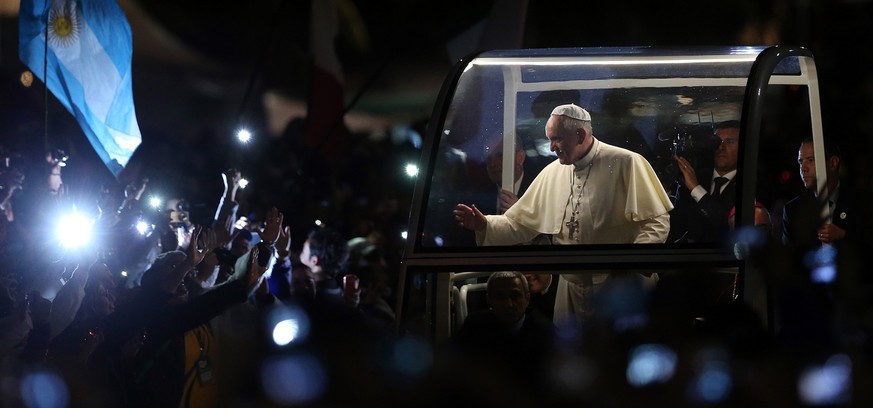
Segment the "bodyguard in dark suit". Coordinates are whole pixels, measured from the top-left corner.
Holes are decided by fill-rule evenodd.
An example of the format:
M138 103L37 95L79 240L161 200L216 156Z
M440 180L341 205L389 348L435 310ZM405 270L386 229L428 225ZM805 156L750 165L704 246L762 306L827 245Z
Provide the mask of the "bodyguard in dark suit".
M852 242L853 250L870 249L871 231L871 214L866 196L841 183L839 177L839 171L841 164L841 154L836 146L830 143L825 142L827 200L823 197L819 200L820 193L816 193L817 183L813 140L809 138L801 143L798 154L798 162L800 173L805 189L799 196L786 203L783 212L783 243L796 248L807 250L819 247L823 244L833 244L839 246ZM822 210L828 205L827 217L822 218Z
M698 174L696 170L686 158L679 156L674 157L681 173L683 185L678 194L674 209L671 213L671 229L667 243L682 242L718 242L726 238L729 230L728 220L730 211L735 205L739 133L738 122L727 122L716 129L715 133L721 141L714 153L712 170L707 169Z
M871 247L871 218L869 194L862 190L855 190L851 184L841 182L839 175L842 158L838 148L828 140L824 142L826 180L824 189L819 191L813 140L808 138L801 142L798 153L798 162L801 179L805 187L799 195L784 205L782 239L791 257L787 258L788 270L794 273L784 276L775 289L775 314L779 329L777 335L782 342L832 345L838 342L833 329L837 323L835 310L840 307L846 310L869 310L873 292L873 276L870 272L869 261ZM832 250L820 251L827 244Z

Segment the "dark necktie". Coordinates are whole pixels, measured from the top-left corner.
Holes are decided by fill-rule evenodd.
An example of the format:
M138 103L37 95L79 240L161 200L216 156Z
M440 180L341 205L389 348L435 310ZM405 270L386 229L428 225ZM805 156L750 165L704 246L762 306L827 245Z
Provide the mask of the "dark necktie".
M724 177L717 177L713 180L714 184L714 188L712 194L713 197L717 199L720 197L722 188L728 181L728 179Z

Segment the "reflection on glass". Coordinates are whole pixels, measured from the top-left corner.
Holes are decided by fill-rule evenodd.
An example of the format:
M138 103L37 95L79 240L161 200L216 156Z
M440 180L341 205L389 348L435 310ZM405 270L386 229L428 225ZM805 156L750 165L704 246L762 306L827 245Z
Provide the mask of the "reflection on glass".
M456 203L475 204L485 214L500 214L498 190L503 186L499 177L501 169L493 163L507 163L502 146L503 140L513 141L512 149L520 152L514 156L514 164L522 173L511 190L519 197L539 171L556 158L545 135L545 124L553 107L563 103L573 103L582 106L591 113L594 136L603 142L639 153L651 164L665 189L675 202L684 179L673 156L679 155L687 159L705 176L712 172L714 154L719 147L719 137L715 135L718 124L732 121L736 124L740 115L743 93L742 86L596 89L520 92L516 94L512 130L504 133L504 90L501 82L475 71L462 78L439 144L431 182L422 240L424 247L475 247L473 233L458 228L451 212Z

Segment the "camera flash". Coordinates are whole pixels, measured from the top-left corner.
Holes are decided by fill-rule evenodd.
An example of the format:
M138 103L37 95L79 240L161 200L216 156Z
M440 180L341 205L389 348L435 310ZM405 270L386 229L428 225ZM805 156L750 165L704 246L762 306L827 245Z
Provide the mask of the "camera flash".
M156 197L151 197L149 202L152 207L154 208L158 208L161 204L161 199Z
M248 179L242 178L239 180L239 187L244 189L249 183Z

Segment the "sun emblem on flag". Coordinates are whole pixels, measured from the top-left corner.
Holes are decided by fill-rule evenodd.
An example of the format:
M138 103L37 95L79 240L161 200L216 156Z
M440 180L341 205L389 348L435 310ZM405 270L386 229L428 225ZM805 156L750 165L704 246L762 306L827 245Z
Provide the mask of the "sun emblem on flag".
M63 4L57 4L53 5L49 13L48 24L48 30L49 40L52 45L61 47L70 45L78 40L80 22L74 1L63 1Z

